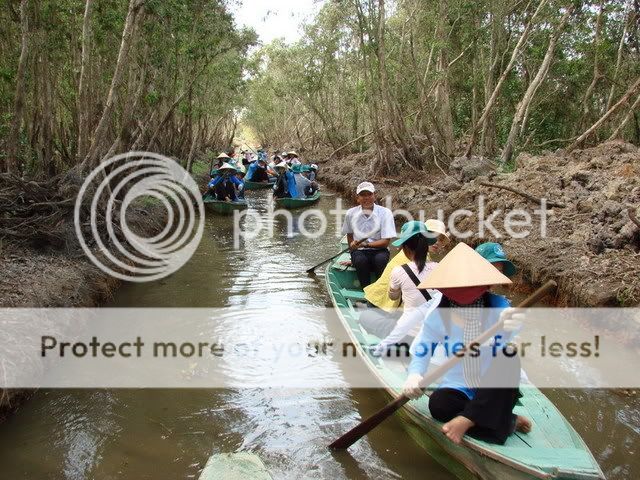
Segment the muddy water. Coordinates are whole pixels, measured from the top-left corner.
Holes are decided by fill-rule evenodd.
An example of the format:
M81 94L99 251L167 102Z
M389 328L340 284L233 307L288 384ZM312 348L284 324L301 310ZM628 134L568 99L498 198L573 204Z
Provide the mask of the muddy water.
M400 418L392 418L352 449L351 454L331 455L325 447L334 437L386 403L382 391L336 389L323 390L241 389L227 390L183 390L41 391L0 428L0 478L135 479L196 478L208 457L214 453L248 451L259 454L275 478L428 478L436 480L454 477L408 436ZM289 235L283 223L276 223L274 239L265 234L246 242L245 249L234 251L232 219L209 215L201 247L185 267L167 279L150 284L128 285L120 290L110 307L221 307L248 312L241 324L220 322L219 329L239 336L274 335L282 339L328 334L338 326L303 317L293 325L266 318L259 310L267 305L324 306L328 300L323 281L306 276L303 269L336 252L332 224L323 238L315 240L299 235L299 223ZM548 392L596 454L609 478L639 478L638 451L640 444L640 409L636 401L603 392L569 392ZM261 365L248 360L246 364L228 365L230 375L240 379L268 374L310 374L294 365ZM329 359L321 366L323 375L339 383L345 381L339 366ZM250 207L264 215L267 194L263 192L250 192ZM326 211L334 206L335 197L325 196L318 207ZM310 230L319 226L307 223Z

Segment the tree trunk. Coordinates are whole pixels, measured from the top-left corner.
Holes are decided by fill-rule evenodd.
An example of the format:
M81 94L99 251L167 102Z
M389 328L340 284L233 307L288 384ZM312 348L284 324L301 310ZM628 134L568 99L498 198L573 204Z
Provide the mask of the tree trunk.
M98 163L107 141L106 135L111 123L111 118L114 111L115 99L126 69L126 64L129 50L132 44L133 34L142 9L146 0L130 0L129 7L123 31L121 43L115 68L107 98L99 123L94 133L90 148L80 167L81 170L84 174L94 168Z
M546 4L547 0L540 0L537 8L527 24L516 45L513 50L509 63L502 73L485 107L477 124L472 129L470 141L464 156L469 157L472 153L475 143L479 127L483 125L492 110L502 86L514 65L517 58L528 36L534 21L542 8Z
M601 76L599 70L599 56L598 51L602 27L602 20L604 8L604 0L601 0L599 6L599 10L596 22L596 27L593 45L594 57L593 76L592 81L585 92L584 96L581 103L581 109L582 113L579 123L578 131L583 130L589 119L590 109L590 100L594 90Z
M609 110L613 102L615 91L616 83L620 67L622 61L622 57L623 49L628 30L629 25L633 22L634 18L634 14L630 12L625 18L623 30L620 41L618 47L615 66L613 76L611 80L611 87L607 101L605 110Z
M454 140L453 121L450 103L450 92L449 88L447 51L449 46L447 44L448 40L445 27L447 20L448 2L441 0L439 9L438 30L437 39L440 44L440 50L437 63L438 75L438 81L435 93L435 101L437 113L442 134L442 145L447 156L452 156L454 149Z
M562 19L549 41L549 44L543 60L536 75L529 85L522 99L518 105L512 123L508 138L503 150L501 158L502 163L508 163L512 157L516 142L520 134L523 121L529 106L537 90L544 80L548 72L555 50L558 40L570 15L572 14L574 8L569 8Z
M612 134L608 140L613 140L619 137L620 133L625 127L626 125L633 117L636 111L640 105L640 94L638 96L628 112L623 119L620 124Z
M82 31L82 45L81 62L78 91L77 100L78 126L77 151L77 157L78 161L82 161L85 157L89 148L90 141L89 134L89 120L91 108L90 107L91 101L88 95L88 71L87 73L90 53L90 48L91 22L90 22L93 0L86 0Z
M567 149L567 154L578 147L595 131L613 114L623 105L628 102L629 99L640 90L640 77L638 77L619 101L613 106L596 122L586 131L575 140Z
M16 77L16 85L13 108L13 116L7 144L7 159L6 170L10 173L18 175L20 170L18 156L20 137L20 133L24 110L25 88L25 77L26 69L29 53L29 41L28 0L21 0L20 8L21 38L21 50Z

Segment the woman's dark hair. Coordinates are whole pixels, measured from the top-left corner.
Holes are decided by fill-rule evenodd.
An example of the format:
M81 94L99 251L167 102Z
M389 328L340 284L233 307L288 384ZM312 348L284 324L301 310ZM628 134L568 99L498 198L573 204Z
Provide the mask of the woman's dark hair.
M414 261L417 267L419 274L423 270L425 266L428 253L429 243L428 237L424 235L419 233L409 238L402 246L405 247L413 253L414 257L413 261Z

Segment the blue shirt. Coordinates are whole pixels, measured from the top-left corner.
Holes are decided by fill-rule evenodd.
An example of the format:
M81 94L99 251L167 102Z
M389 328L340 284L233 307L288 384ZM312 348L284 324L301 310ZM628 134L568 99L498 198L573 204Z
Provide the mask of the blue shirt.
M425 375L437 344L442 344L445 348L445 353L448 358L452 357L457 344L464 345L464 333L462 328L453 322L449 320L450 332L446 332L444 315L446 308L438 307L426 317L419 335L411 346L412 359L407 373ZM471 400L475 395L475 390L467 386L464 378L463 363L462 360L444 374L439 381L439 388L451 388L464 392ZM494 347L499 352L504 345L509 342L513 332L499 331L494 337L495 347L485 344L481 345L479 359L481 366L481 373L485 373L493 357ZM488 301L489 315L484 324L484 328L489 328L497 322L501 311L510 306L510 302L503 296L488 293Z
M257 170L259 169L266 170L266 166L262 166L258 165L258 161L254 161L248 167L246 176L247 180L252 181Z
M244 187L244 183L234 175L227 175L223 176L221 175L209 181L208 188L211 189L223 181L229 181L233 183L238 189L242 190ZM233 201L238 200L234 195Z
M291 198L299 198L298 190L296 186L296 182L294 174L290 171L286 171L280 175L284 175L284 179L286 183L287 192L290 194ZM274 185L274 191L277 185L278 184Z

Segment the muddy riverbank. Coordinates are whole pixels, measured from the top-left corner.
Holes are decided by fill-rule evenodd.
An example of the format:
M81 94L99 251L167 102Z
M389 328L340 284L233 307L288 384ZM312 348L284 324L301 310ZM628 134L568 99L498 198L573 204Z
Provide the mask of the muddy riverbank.
M415 216L422 209L427 217L437 216L439 209L447 220L454 211L464 209L470 210L469 216L459 215L452 223L459 232L471 234L463 240L472 244L495 240L502 242L520 270L522 282L537 285L550 278L559 282L557 304L585 307L606 306L634 306L640 304L640 227L630 218L640 205L640 148L622 142L609 142L596 147L566 154L561 151L538 156L522 154L517 159L517 169L512 173L500 173L490 161L457 159L449 165L441 165L429 173L405 170L383 178L372 178L368 172L371 154L365 153L321 162L320 178L323 183L347 195L353 195L356 185L363 180L374 180L379 190L378 197L391 196L394 209L405 209ZM530 233L522 238L513 238L505 228L505 213L516 209L525 210L531 214ZM537 202L508 190L487 185L505 186L532 197L547 199L546 232L541 228L542 214L535 212L541 208ZM495 229L494 233L485 225L485 234L481 236L478 218L487 219L493 211L499 211L491 222ZM518 234L525 230L512 228Z
M0 308L54 308L95 307L110 301L121 282L98 268L87 258L76 241L66 242L64 248L55 248L50 245L42 248L35 248L29 244L3 241L0 246ZM161 231L166 222L166 211L158 205L145 205L144 208L134 208L127 217L135 231L142 235L151 236ZM14 390L0 389L0 423L10 415L27 399L36 392L31 390ZM64 223L57 228L69 238L73 238L73 222L71 218L66 218ZM49 332L58 333L69 326L51 323ZM13 344L12 339L2 336L2 341L7 349ZM41 367L30 364L29 368L37 369ZM96 255L100 256L99 250L94 248ZM11 367L1 365L0 370Z

